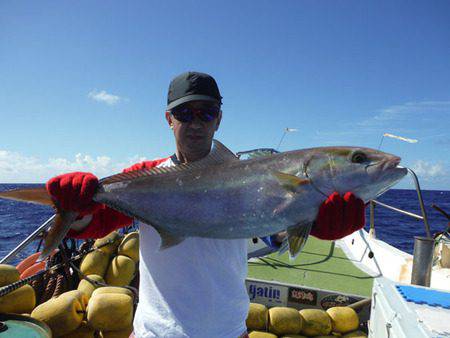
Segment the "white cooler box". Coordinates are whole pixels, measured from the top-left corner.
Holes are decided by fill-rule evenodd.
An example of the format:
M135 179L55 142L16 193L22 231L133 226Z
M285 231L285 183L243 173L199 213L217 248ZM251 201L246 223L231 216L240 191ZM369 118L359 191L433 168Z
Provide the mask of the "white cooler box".
M427 337L440 338L445 338L450 337L450 293L445 291L416 286L395 283L383 277L375 279L373 288L371 313L369 325L369 338L423 338Z

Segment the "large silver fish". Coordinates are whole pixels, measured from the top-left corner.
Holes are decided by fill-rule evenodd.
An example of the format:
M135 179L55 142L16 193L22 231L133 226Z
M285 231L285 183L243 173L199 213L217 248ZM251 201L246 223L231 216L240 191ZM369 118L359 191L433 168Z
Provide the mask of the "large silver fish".
M260 237L287 230L287 244L290 255L296 257L308 236L321 204L335 190L341 194L350 191L366 202L377 197L399 181L407 172L405 168L398 167L401 158L377 150L355 147L326 147L298 150L245 160L240 160L222 144L215 140L210 155L198 161L173 167L149 169L119 174L102 179L93 200L104 204L153 226L160 233L162 249L177 244L187 237L191 236L227 239ZM78 214L59 209L56 221L46 238L43 256L48 255L63 239ZM50 204L51 200L46 195L45 188L0 193L0 197L32 201Z

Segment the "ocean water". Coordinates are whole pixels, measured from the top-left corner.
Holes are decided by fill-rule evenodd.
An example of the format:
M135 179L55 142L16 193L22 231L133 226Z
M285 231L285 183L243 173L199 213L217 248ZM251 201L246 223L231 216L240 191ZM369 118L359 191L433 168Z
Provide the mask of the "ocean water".
M49 207L0 199L0 258L4 256L53 214L53 209ZM425 236L425 230L423 222L378 206L375 209L375 225L377 237L401 250L412 253L414 240L414 236ZM442 231L446 228L447 222L443 216L430 206L434 203L450 214L450 191L429 191L422 191L430 226L432 233ZM391 189L378 199L382 202L420 215L421 213L416 191ZM0 184L0 191L35 186L28 184ZM37 243L33 243L20 257L25 257L36 250ZM369 212L367 207L366 220L366 229L369 224Z

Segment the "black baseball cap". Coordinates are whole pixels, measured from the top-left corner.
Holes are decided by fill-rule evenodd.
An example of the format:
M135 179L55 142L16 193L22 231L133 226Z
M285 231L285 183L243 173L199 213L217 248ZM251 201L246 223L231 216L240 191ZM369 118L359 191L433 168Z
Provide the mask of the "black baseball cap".
M167 111L179 105L190 101L203 100L214 102L220 105L222 104L222 96L221 96L216 82L213 77L207 74L198 72L186 72L175 77L171 82L169 86L167 102Z

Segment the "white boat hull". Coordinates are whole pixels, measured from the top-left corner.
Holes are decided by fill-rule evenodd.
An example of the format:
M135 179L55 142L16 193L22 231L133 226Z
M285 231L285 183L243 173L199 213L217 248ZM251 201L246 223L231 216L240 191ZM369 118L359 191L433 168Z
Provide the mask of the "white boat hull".
M396 282L411 284L411 274L412 270L413 256L394 247L381 240L375 238L363 229L335 242L355 264L369 274L375 277L382 276ZM430 287L445 290L450 290L450 269L438 266L434 266L432 272Z

